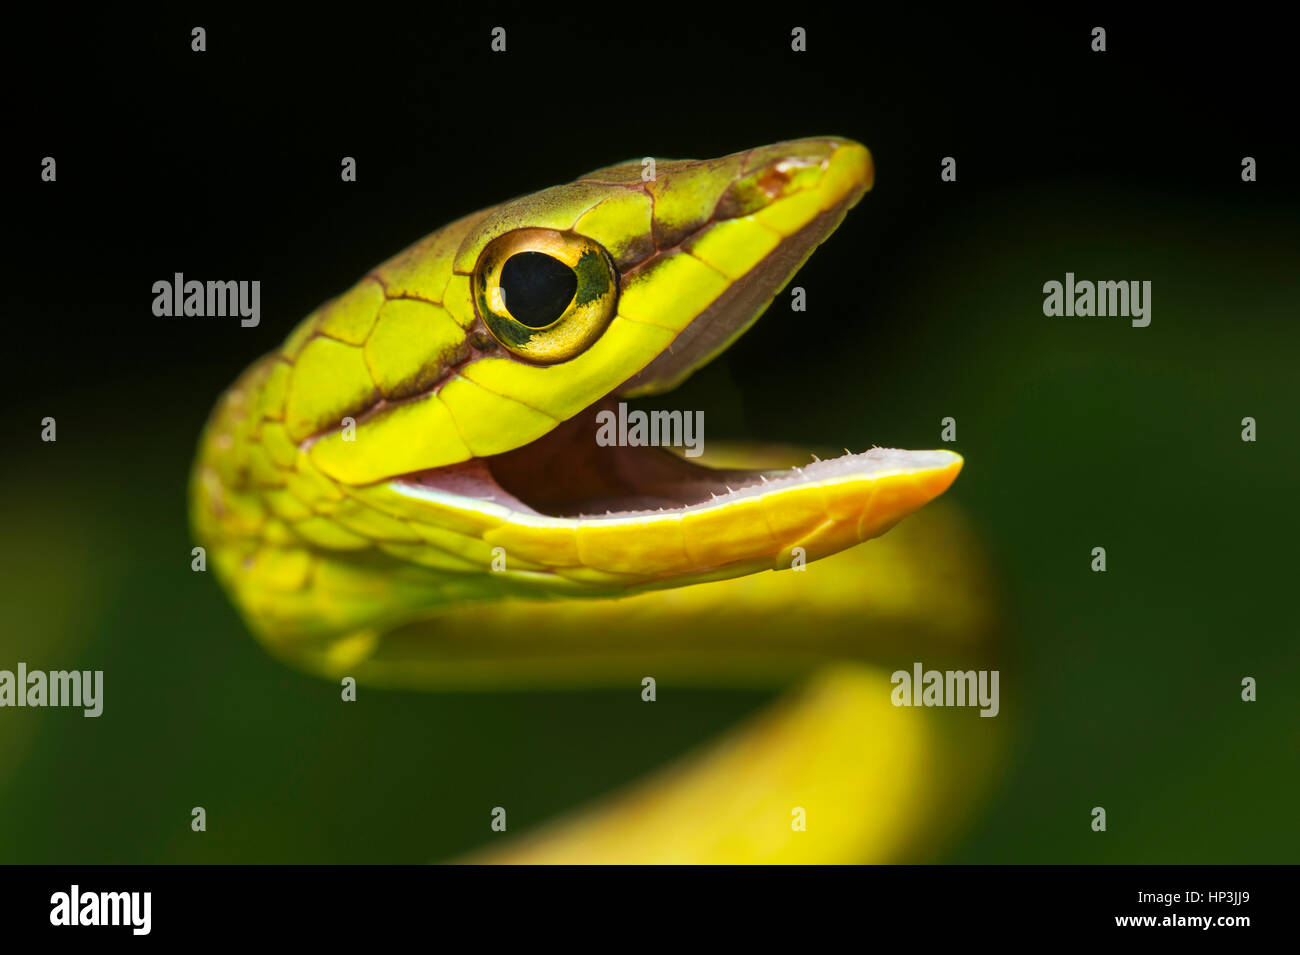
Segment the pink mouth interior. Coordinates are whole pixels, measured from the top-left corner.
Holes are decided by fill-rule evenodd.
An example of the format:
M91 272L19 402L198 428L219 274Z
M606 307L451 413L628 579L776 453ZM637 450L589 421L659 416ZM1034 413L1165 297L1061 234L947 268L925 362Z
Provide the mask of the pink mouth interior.
M880 448L823 460L813 457L805 466L774 470L715 469L694 463L661 448L650 446L603 446L597 442L596 414L613 406L610 400L592 407L528 445L506 453L403 476L396 483L499 504L518 512L556 517L618 518L668 510L682 510L756 496L785 487L851 476L866 478L878 473L922 470L950 466L954 457L948 452Z
M531 443L513 451L403 477L404 483L502 504L518 511L559 517L619 515L702 504L728 493L762 483L769 472L714 469L695 464L657 446L602 446L596 441L598 412L613 408L612 400L592 406Z

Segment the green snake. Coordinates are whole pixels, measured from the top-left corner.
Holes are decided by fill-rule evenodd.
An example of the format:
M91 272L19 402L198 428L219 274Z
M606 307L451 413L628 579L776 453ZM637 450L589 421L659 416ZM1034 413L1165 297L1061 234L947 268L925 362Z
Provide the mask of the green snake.
M919 660L970 659L986 644L994 624L976 546L955 514L936 506L861 548L946 490L963 464L954 452L874 449L822 460L781 449L706 442L699 460L660 447L597 441L597 417L624 399L667 392L738 339L874 183L871 153L850 139L818 138L776 143L708 161L632 160L458 219L400 253L300 322L278 350L255 362L220 399L203 433L191 481L191 522L208 559L253 632L275 656L325 676L403 687L623 686L632 705L658 705L678 685L780 686L803 676L802 686L747 724L633 787L524 836L504 835L475 859L490 861L837 862L918 858L935 849L969 809L997 742L985 720L893 705L889 673Z

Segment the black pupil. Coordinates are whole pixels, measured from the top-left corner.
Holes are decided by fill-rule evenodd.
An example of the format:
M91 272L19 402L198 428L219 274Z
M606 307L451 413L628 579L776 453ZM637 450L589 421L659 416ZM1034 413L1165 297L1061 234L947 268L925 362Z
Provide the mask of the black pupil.
M514 318L522 324L531 328L546 327L560 317L573 299L577 288L577 278L572 269L550 256L539 252L521 252L510 257L502 267L499 283L504 293L506 307Z

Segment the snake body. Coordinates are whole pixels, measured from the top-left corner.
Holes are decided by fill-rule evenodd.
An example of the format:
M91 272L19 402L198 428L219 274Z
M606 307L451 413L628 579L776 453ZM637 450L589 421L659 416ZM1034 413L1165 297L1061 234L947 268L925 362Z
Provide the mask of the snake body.
M220 399L200 440L190 493L195 534L250 628L275 655L325 676L422 687L623 685L638 706L648 676L661 694L682 683L777 685L807 674L803 687L755 721L632 789L521 839L511 836L480 858L519 861L849 861L912 858L937 844L973 800L941 782L959 771L976 786L994 738L978 721L946 719L892 705L888 662L980 652L993 626L977 549L955 516L933 508L862 548L950 486L962 463L953 452L880 449L797 466L787 450L706 443L700 462L653 447L606 446L596 440L598 415L622 399L668 391L745 331L871 185L875 174L867 149L846 139L788 141L706 161L632 161L463 217L415 244L306 317L277 350L253 364Z

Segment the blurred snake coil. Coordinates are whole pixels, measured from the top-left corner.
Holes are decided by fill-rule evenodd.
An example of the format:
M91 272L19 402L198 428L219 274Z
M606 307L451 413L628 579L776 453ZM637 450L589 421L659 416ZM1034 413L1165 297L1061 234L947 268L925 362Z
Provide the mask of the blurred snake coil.
M639 707L644 677L657 680L659 707L674 686L794 687L754 718L644 780L524 835L494 835L470 862L913 862L935 856L979 803L1000 755L1003 719L984 720L972 709L894 705L892 671L987 661L998 620L985 558L959 513L938 503L873 541L948 488L963 464L954 452L876 449L820 460L805 450L707 441L696 460L655 446L607 446L597 441L597 415L624 399L669 391L739 338L874 183L874 164L866 147L842 138L782 142L707 161L630 161L461 218L406 249L311 314L221 396L201 437L190 489L194 533L250 628L276 657L335 680L425 689L622 687ZM788 334L828 336L796 312ZM799 401L797 382L772 382Z

